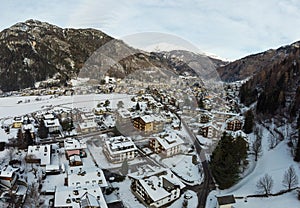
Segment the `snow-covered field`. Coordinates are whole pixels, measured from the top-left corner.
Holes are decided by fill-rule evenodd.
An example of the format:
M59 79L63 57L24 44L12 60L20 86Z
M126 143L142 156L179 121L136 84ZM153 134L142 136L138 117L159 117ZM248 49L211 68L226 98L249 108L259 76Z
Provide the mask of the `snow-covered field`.
M290 149L287 145L287 140L285 140L280 143L273 149L269 150L268 138L271 136L267 130L263 128L263 138L262 143L263 151L262 155L258 160L255 167L248 167L254 170L243 178L240 182L229 189L220 191L215 191L211 192L207 200L206 208L212 208L216 206L216 200L215 195L223 195L232 194L236 197L243 197L237 200L235 206L237 208L250 208L261 207L284 208L282 207L293 208L300 207L300 202L297 198L297 191L293 191L279 196L274 196L266 198L247 198L247 202L245 202L244 197L258 193L257 186L256 188L257 181L267 173L271 176L274 181L274 185L270 193L276 193L280 191L285 189L282 183L283 177L286 170L292 165L295 169L298 176L300 183L300 167L299 163L294 162L290 152Z
M42 110L48 107L59 106L65 107L84 108L91 109L95 107L99 102L103 102L109 99L111 108L116 108L118 103L121 99L124 103L124 107L129 107L131 104L131 96L124 94L90 94L88 95L61 96L57 97L51 96L35 96L17 97L11 96L13 97L8 97L0 98L0 119L8 117L12 117L17 116L28 114L40 110ZM23 101L21 103L17 104L19 101Z

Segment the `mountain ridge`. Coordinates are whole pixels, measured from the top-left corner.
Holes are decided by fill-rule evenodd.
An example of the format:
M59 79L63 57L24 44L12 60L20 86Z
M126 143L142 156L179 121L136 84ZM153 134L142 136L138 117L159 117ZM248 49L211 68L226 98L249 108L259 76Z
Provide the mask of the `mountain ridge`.
M193 73L192 68L186 65L178 70L175 65L168 60L158 54L145 52L141 50L133 48L129 46L121 40L117 40L101 31L92 28L84 29L63 28L44 22L33 19L18 23L0 32L0 89L4 92L34 87L34 83L53 78L57 80L59 85L63 85L72 78L76 77L82 68L86 66L86 62L93 56L97 60L98 68L105 68L107 74L115 77L122 78L131 73L142 68L159 67L167 69L179 74L185 72ZM103 62L111 64L110 57L104 57L105 60L100 60L94 53L104 45L106 52L113 57L122 57L122 59L116 61L119 63L105 65ZM124 53L129 55L124 57ZM220 60L215 59L216 62Z

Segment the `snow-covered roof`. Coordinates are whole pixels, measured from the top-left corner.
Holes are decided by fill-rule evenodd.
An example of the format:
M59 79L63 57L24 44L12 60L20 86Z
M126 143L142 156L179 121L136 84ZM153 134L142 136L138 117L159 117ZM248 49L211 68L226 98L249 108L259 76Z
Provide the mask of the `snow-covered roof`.
M59 127L60 125L59 120L58 119L54 119L52 120L44 120L44 123L46 128L55 127Z
M83 168L73 167L75 168L70 168L70 170L68 172L68 186L74 186L74 187L78 186L82 186L88 184L97 184L101 187L107 187L108 185L103 172L100 168Z
M87 122L79 123L79 126L81 130L86 129L93 128L97 127L97 123L93 121L89 121Z
M88 199L90 199L89 203L91 204L95 204L95 199L97 200L98 204L101 208L107 208L107 205L100 187L99 185L96 185L92 184L94 185L90 185L79 187L67 187L63 186L57 187L55 191L54 202L54 207L67 207L80 208L88 202L83 200L87 199L86 196L88 193Z
M43 165L47 165L51 163L51 145L36 145L32 146L28 146L27 156L33 155L33 158L40 159L40 164Z
M236 116L232 117L226 120L226 122L229 122L237 120L237 121L241 121L242 122L243 121L243 117L241 116Z
M9 135L6 133L4 129L0 128L0 142L8 142L9 141L8 138L9 140Z
M86 113L81 114L81 117L84 121L93 120L95 116L93 116L95 115L89 112L88 112Z
M15 117L14 116L13 122L21 122L22 123L23 121L23 117L19 116Z
M162 147L166 150L179 145L183 144L184 142L180 137L179 135L172 131L169 131L167 134L163 135L160 136L162 137L156 137L156 140L160 143Z
M50 120L55 119L54 115L49 113L50 114L44 114L43 116L45 120Z
M24 123L23 128L24 131L29 130L30 132L34 132L35 129L33 124L25 124Z
M105 141L109 151L111 154L115 154L125 152L132 151L137 149L134 143L130 137L118 136L117 137L113 137L108 139Z
M166 180L171 183L175 185L178 185L180 189L182 189L186 186L180 181L180 179L172 173L170 169L160 168L153 167L148 165L148 166L141 167L138 171L134 173L128 174L129 177L139 181L145 190L154 201L157 201L170 195L170 194L163 186L164 180Z
M85 142L81 140L73 138L68 138L64 140L64 146L65 150L72 150L83 149L87 148L87 146Z
M148 194L150 198L154 201L159 201L159 200L164 198L172 194L170 193L162 187L162 182L160 178L155 176L151 176L151 177L144 180L141 180L139 181L141 185L145 190Z
M111 127L115 126L115 118L111 115L110 115L106 117L103 122L107 127Z
M119 115L123 118L130 118L131 116L131 112L124 108L120 108L118 111Z
M6 178L10 178L14 175L12 174L19 168L13 168L12 166L6 165L0 170L0 177Z
M145 115L141 117L140 118L146 123L150 123L154 121L154 117L150 115Z

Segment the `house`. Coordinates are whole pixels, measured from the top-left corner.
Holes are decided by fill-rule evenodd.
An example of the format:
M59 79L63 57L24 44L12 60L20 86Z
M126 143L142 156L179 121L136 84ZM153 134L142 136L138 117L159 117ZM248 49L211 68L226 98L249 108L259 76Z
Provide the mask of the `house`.
M62 128L61 127L59 120L52 115L54 114L47 114L45 115L44 116L44 124L46 128L47 128L49 133L55 133L60 132Z
M52 207L59 208L106 208L108 207L105 200L100 186L96 184L97 185L93 184L91 185L87 185L79 187L74 187L58 186L55 191L54 198L54 206Z
M78 131L85 134L86 133L88 133L96 131L98 126L96 122L94 121L87 121L85 122L79 123L79 127Z
M85 148L86 150L87 146L85 142L81 140L73 138L68 138L64 140L64 147L67 159L68 158L71 156L77 155L81 157L85 157L86 155Z
M233 208L233 204L237 203L236 202L235 199L233 195L226 195L224 196L217 196L217 208Z
M6 189L12 189L16 182L18 177L16 173L16 172L18 169L19 168L14 168L11 166L7 165L3 167L0 172L0 186Z
M26 162L31 163L37 163L43 166L49 165L51 162L51 145L34 145L32 146L28 146L28 149L26 157Z
M175 154L179 154L182 150L182 146L184 142L179 136L179 135L172 131L168 131L170 132L163 133L158 136L151 139L150 138L149 145L150 147L155 153L160 154L165 157L169 157L175 155Z
M85 113L80 114L81 118L81 121L84 122L94 122L95 117L93 113L87 112L83 112Z
M133 119L133 126L137 129L138 129L147 133L157 133L162 131L164 127L164 123L165 119L160 116L156 115L145 115L143 116L138 116L134 118Z
M154 118L152 116L148 115L143 115L145 116L139 116L135 118L133 118L133 123L134 127L140 130L145 132L149 132L153 131L154 127L153 128L154 124Z
M226 130L232 131L236 131L241 130L243 125L243 121L241 117L233 117L229 119L226 122Z
M178 177L177 177L168 169L155 168L150 166L141 167L138 172L132 173L127 175L131 180L131 189L133 193L138 199L141 202L146 206L156 208L164 206L165 207L180 197L181 191L185 186Z
M113 163L120 163L124 161L125 160L133 160L137 154L137 148L134 143L130 137L119 136L106 139L104 146L103 151L109 161Z
M100 168L84 168L84 169L76 167L73 167L69 169L67 176L67 186L71 186L75 187L94 184L98 184L101 188L105 187L109 186L108 185L103 172Z
M15 128L21 128L21 127L23 123L23 117L14 117L13 122L13 123L12 127Z
M107 113L107 108L105 107L96 107L98 108L94 108L93 111L95 115L105 115L103 114Z
M206 124L202 126L201 126L199 130L200 134L201 135L206 138L217 138L221 135L220 132L219 128L216 126L210 123Z
M35 137L35 128L33 124L29 123L30 124L24 124L22 128L23 131L22 131L24 135L26 131L30 132L31 137L34 139Z
M211 121L212 120L212 116L210 114L206 113L201 113L198 118L200 123L207 123Z
M69 165L72 166L82 166L83 164L81 157L78 155L73 155L69 157Z

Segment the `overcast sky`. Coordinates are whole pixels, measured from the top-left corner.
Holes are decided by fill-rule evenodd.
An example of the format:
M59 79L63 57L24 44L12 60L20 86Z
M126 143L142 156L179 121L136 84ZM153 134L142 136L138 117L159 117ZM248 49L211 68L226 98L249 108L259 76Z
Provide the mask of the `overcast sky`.
M246 1L234 0L126 0L115 1L111 0L53 0L51 1L15 0L2 2L1 1L0 14L1 23L0 28L2 30L18 22L24 21L28 19L36 19L54 24L63 27L86 28L91 27L99 29L112 36L118 38L137 33L144 32L157 32L171 34L180 37L194 45L201 51L215 54L221 57L227 58L232 60L240 58L250 54L285 45L300 40L300 0L250 0Z

